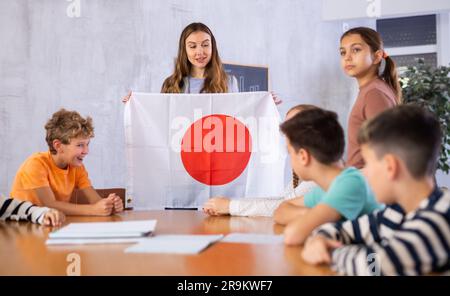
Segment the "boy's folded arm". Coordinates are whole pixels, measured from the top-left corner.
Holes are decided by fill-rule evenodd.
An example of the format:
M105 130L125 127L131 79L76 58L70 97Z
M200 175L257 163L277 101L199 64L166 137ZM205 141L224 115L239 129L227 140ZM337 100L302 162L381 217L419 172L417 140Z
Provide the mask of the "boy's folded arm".
M92 205L84 205L74 204L67 202L57 201L50 187L42 187L34 189L34 190L38 198L44 206L55 209L59 210L65 214L70 215L93 215L92 210Z
M450 244L450 232L448 226L439 227L448 224L442 216L433 215L433 218L411 221L406 223L389 238L385 238L379 242L375 242L368 245L363 244L349 245L343 247L335 250L333 254L333 266L338 272L350 275L419 275L426 274L444 267L448 264L450 255L447 248ZM434 227L430 226L434 223Z
M313 231L313 235L319 234L331 239L340 241L345 244L369 244L379 240L379 216L384 213L372 213L370 214L361 216L357 219L344 221L345 222L329 223L325 224L317 228Z
M303 196L300 196L290 199L285 200L286 203L297 206L305 207L304 198Z
M316 228L326 223L338 221L341 217L340 213L334 209L325 204L319 204L313 208L308 210L305 214L298 217L290 223L287 226L285 230L285 244L291 245L302 244L311 234Z
M342 229L337 227L343 223L339 222L337 223L327 223L322 225L318 227L312 232L311 237L319 235L323 236L329 239L336 240L341 242L346 243L345 239L343 238L345 237ZM348 221L344 222L347 223Z
M43 218L45 214L49 209L45 207L38 207L27 201L22 201L11 198L0 196L0 220L4 221L5 220L28 221L42 224Z
M402 242L395 238L391 238L388 243L375 243L369 246L361 244L348 245L334 250L332 255L333 269L341 274L352 275L419 275L431 271L431 265L429 261L418 262L413 259L413 255L401 250L407 250ZM419 264L420 268L418 270L416 264ZM407 242L413 244L414 240Z
M307 213L310 209L300 205L300 199L304 199L302 198L296 198L292 200L286 200L280 203L280 205L275 209L274 214L274 221L279 224L285 225L292 221L296 218Z
M88 200L89 204L93 204L101 200L101 197L97 192L92 186L88 186L90 187L87 187L80 189Z

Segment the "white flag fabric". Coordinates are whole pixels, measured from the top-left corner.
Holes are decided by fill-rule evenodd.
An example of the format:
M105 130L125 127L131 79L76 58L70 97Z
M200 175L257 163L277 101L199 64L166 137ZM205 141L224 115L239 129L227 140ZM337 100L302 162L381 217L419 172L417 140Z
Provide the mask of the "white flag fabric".
M284 186L284 170L286 150L282 136L279 131L280 116L269 92L253 92L249 93L215 94L160 94L134 93L125 107L124 117L126 142L127 172L127 196L132 197L132 203L127 205L139 209L186 208L199 208L212 196L224 196L232 198L281 196Z

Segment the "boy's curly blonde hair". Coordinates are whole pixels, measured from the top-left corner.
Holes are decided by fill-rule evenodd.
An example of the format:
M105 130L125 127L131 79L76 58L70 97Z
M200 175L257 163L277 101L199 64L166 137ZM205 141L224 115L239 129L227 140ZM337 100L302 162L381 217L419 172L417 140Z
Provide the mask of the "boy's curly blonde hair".
M53 146L53 140L60 140L64 144L70 144L71 139L81 136L86 138L90 138L94 137L94 128L92 122L92 118L90 117L83 118L78 112L74 111L69 111L64 109L60 109L60 110L53 114L52 118L47 122L45 126L46 132L46 141L49 147L50 152L53 154L57 153Z

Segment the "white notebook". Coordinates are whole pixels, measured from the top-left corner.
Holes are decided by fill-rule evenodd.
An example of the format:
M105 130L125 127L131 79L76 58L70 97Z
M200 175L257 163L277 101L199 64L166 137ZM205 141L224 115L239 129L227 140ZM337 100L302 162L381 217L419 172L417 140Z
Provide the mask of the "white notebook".
M113 222L102 222L80 223L72 223L56 231L49 234L49 238L54 239L67 239L72 238L76 239L89 238L125 238L142 237L152 233L155 229L157 220L145 220L143 221L135 221Z
M147 239L147 237L136 237L134 238L51 238L46 240L46 245L51 246L58 245L92 245L113 244L135 244L139 242L143 241Z

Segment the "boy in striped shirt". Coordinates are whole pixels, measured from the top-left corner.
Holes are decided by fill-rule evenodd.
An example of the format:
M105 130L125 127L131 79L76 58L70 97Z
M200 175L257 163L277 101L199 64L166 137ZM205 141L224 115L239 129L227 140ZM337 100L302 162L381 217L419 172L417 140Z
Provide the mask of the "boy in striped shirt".
M6 221L10 220L21 221L27 221L48 226L61 226L65 219L65 215L61 212L57 210L46 208L48 207L39 207L27 201L21 201L16 199L4 197L5 196L0 195L0 221Z
M450 269L450 193L441 191L434 183L434 176L441 146L441 130L438 120L430 113L417 106L404 105L386 111L364 125L359 134L359 139L366 164L365 170L369 182L379 202L385 203L387 207L383 210L349 221L333 224L326 224L318 228L307 241L302 253L303 259L311 264L330 263L337 272L350 275L418 275L444 271Z

